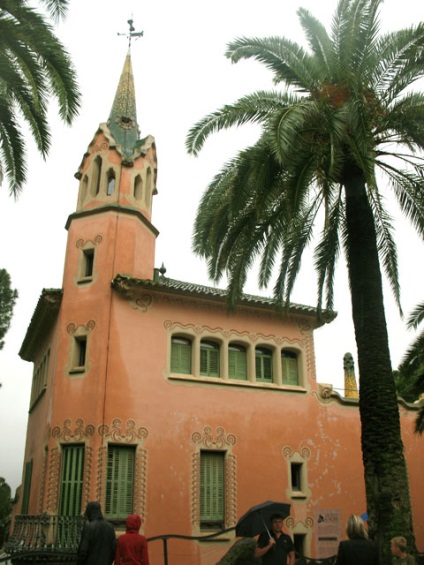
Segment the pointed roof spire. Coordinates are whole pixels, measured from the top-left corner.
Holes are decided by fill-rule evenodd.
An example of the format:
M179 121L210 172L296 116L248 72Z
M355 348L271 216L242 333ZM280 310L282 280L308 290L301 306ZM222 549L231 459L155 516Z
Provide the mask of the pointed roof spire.
M121 146L122 152L126 157L130 157L133 152L140 133L137 121L134 81L132 67L130 49L126 57L110 114L108 122L108 126L117 144Z

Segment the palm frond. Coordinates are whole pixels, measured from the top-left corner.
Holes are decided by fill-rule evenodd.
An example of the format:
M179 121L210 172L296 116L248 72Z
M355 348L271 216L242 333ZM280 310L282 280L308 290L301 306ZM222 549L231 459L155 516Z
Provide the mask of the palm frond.
M263 123L269 116L282 109L293 104L297 101L296 97L290 95L273 92L260 91L244 97L243 97L231 105L227 105L203 118L190 129L186 139L186 147L188 152L196 156L203 146L206 140L212 133L235 126L239 126L248 123Z
M407 327L410 329L416 329L419 325L424 319L424 302L420 302L414 309L410 314L407 321Z
M377 240L377 246L380 258L401 316L403 315L400 300L400 288L398 268L398 264L396 246L393 235L392 220L384 209L381 196L377 191L368 191L369 198L372 206L375 221L375 225Z
M422 170L419 174L415 174L408 171L402 171L387 163L379 161L378 164L386 173L389 179L392 188L401 209L403 213L416 230L420 237L424 239L424 176Z
M326 291L326 295L325 308L332 310L334 306L334 284L335 268L340 250L339 234L341 230L341 224L344 219L341 186L339 188L333 202L330 203L327 217L324 224L321 239L315 249L314 258L315 269L317 273L318 283L318 309L319 315L322 311L324 287Z
M286 85L296 87L296 89L302 92L307 92L315 89L319 81L319 70L312 57L299 45L285 38L276 37L260 38L247 38L243 37L235 40L227 46L226 56L233 62L237 62L241 59L247 59L252 58L257 60L262 63L274 73L274 83L284 82Z
M315 61L319 63L320 69L321 81L325 81L326 77L329 82L333 79L332 74L332 70L334 66L335 53L334 52L333 44L323 24L318 20L308 11L302 8L297 11L301 25L306 35L310 47L315 57Z
M388 106L407 88L414 82L424 76L424 24L420 22L415 26L389 33L379 38L376 44L376 55L378 62L374 70L373 80L376 90Z

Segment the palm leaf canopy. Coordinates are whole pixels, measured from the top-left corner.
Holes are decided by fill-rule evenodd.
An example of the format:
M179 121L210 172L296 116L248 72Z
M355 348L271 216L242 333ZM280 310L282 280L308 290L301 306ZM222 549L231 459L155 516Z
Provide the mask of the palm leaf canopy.
M312 240L318 220L322 221L321 234L315 249L315 264L318 275L318 310L322 308L325 294L325 308L333 308L333 286L335 266L341 247L346 247L345 202L342 188L350 175L360 172L366 184L368 198L374 215L380 259L400 308L397 257L391 218L386 209L384 195L377 183L377 170L385 175L384 187L390 187L401 209L422 238L424 234L424 174L422 150L424 146L424 95L411 91L411 84L424 77L424 25L420 23L409 28L383 35L379 34L379 0L339 0L329 33L308 10L298 9L298 15L307 40L307 49L285 38L239 38L229 44L226 54L233 62L251 58L263 64L272 72L276 87L274 91L253 93L206 116L191 128L186 141L188 151L197 156L209 135L220 130L249 123L258 123L263 130L257 143L241 151L224 166L209 185L198 207L193 239L195 252L208 260L209 274L215 282L227 275L230 303L233 307L242 292L246 277L255 260L260 259L259 284L265 287L277 271L273 295L278 305L288 304L304 250Z
M68 54L61 43L54 34L51 25L46 21L45 17L29 6L25 0L0 0L0 150L0 181L7 175L12 195L18 194L26 180L25 144L20 122L20 116L25 120L42 156L46 158L50 145L50 132L47 119L48 101L53 96L57 102L60 117L69 125L78 113L80 102L80 95L76 80L76 74ZM64 17L68 0L43 0L53 18Z

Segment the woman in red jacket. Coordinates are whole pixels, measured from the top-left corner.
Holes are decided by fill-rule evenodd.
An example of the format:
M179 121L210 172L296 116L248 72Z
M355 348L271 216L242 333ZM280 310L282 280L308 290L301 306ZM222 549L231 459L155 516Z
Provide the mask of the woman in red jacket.
M115 557L115 565L120 565L124 563L127 565L149 565L147 542L145 537L139 534L139 530L142 522L140 516L136 515L128 515L126 522L126 533L120 536L117 543Z

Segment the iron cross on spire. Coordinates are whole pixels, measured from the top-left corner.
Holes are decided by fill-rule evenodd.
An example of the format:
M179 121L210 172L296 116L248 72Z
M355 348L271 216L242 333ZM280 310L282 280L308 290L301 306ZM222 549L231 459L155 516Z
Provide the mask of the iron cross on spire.
M126 36L128 39L128 46L130 49L132 37L133 38L137 38L136 39L142 36L144 32L142 31L136 32L134 27L133 25L133 21L134 20L130 19L126 21L129 25L129 32L127 33L119 33L116 35L122 36Z

